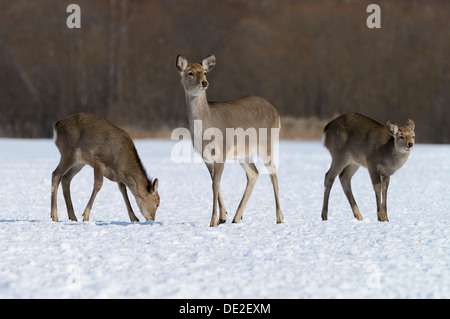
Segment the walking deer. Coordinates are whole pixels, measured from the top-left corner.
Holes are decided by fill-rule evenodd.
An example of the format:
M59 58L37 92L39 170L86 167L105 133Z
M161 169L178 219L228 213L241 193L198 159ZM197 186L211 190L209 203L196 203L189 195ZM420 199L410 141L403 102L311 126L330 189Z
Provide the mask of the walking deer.
M378 221L388 221L387 210L387 194L390 178L407 160L415 143L414 122L409 118L406 126L400 128L394 123L389 120L385 126L363 115L356 113L348 113L338 117L327 124L324 130L324 145L329 151L332 157L331 167L325 176L325 189L322 213L322 220L327 220L329 195L334 181L338 174L344 191L355 217L359 220L363 219L353 196L351 188L351 178L361 165L368 169L376 197Z
M96 115L82 113L72 115L57 122L54 127L54 139L61 155L59 164L52 174L51 211L51 217L53 221L58 221L57 208L57 194L59 183L62 183L63 193L67 208L69 219L73 221L77 221L72 204L70 192L70 185L72 178L87 164L94 168L94 187L90 198L83 215L83 220L88 221L94 200L102 185L104 176L113 181L117 182L127 208L131 222L139 221L133 211L128 198L126 187L130 189L135 198L140 211L146 220L155 220L155 214L160 202L160 198L157 190L158 186L158 179L149 180L133 142L129 135L109 121Z
M202 126L201 130L202 138L206 131L213 128L221 132L224 137L228 129L234 129L239 128L243 130L254 129L257 135L257 139L250 139L246 145L239 145L233 137L231 144L217 138L211 143L203 139L201 143L193 143L195 151L201 155L209 171L212 180L213 202L212 215L210 225L213 227L226 222L226 211L220 189L220 182L226 159L238 159L240 164L246 172L247 184L243 196L233 219L233 223L238 223L242 218L244 210L259 174L255 165L251 160L254 154L258 155L268 169L273 186L276 208L276 217L277 223L283 223L283 216L279 201L277 171L273 158L274 154L274 142L278 137L268 133L266 139L260 136L264 130L268 130L278 132L280 125L280 118L276 109L265 99L255 96L247 96L226 102L207 102L206 91L209 85L206 76L215 66L216 60L214 55L210 55L202 60L201 64L188 62L183 56L178 55L176 59L176 66L181 76L181 81L184 88L191 136L194 136L195 123L201 121ZM220 210L219 219L217 215L217 202Z

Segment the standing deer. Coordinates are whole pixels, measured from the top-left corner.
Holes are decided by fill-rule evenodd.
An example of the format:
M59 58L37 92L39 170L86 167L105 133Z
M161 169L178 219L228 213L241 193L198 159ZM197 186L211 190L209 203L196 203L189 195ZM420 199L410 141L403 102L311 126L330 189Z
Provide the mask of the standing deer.
M215 139L212 151L207 149L210 144L203 139L199 146L194 143L194 150L201 155L211 175L213 196L213 206L210 226L214 227L226 221L226 211L220 191L220 182L226 159L238 159L247 176L247 184L243 196L233 219L233 223L238 223L242 218L244 210L259 174L257 169L251 159L257 153L268 169L273 186L275 198L277 223L283 223L283 216L279 202L277 171L273 159L274 146L275 138L270 134L262 144L260 138L263 130L280 130L280 118L276 109L265 99L255 96L247 96L221 103L207 101L206 90L209 84L205 75L214 68L216 61L214 54L206 57L201 64L189 63L183 56L178 55L176 59L176 66L181 76L181 81L184 88L191 136L194 136L195 122L201 121L201 130L202 138L207 130L213 128L221 132L224 137L228 129L239 128L243 130L254 129L257 135L257 139L250 139L246 146L240 145L234 140L229 144L222 137L222 141ZM217 202L219 206L221 217L217 218ZM210 151L213 157L205 155Z
M325 176L325 189L322 213L322 220L327 220L328 210L328 202L331 188L336 177L338 174L344 191L355 217L359 220L363 219L353 196L351 188L351 178L361 165L368 169L376 197L378 221L388 221L387 210L387 194L390 178L407 160L414 145L415 133L414 134L415 124L410 118L407 122L407 126L399 127L389 120L385 126L363 115L356 113L348 113L338 117L327 124L324 130L324 145L329 151L332 157L331 167Z
M91 209L95 198L102 186L104 176L113 181L117 182L127 208L130 220L134 222L139 220L135 215L128 199L126 187L128 187L136 199L139 209L146 220L155 220L155 214L160 202L160 198L157 190L158 186L158 179L149 180L133 142L128 134L106 119L95 115L82 113L72 115L57 122L54 127L54 139L61 155L59 164L52 174L51 215L53 221L58 221L57 208L57 194L59 183L62 183L63 193L67 208L69 219L73 221L77 221L72 204L70 192L70 185L72 178L87 164L94 168L94 186L92 194L83 214L83 220L88 222Z

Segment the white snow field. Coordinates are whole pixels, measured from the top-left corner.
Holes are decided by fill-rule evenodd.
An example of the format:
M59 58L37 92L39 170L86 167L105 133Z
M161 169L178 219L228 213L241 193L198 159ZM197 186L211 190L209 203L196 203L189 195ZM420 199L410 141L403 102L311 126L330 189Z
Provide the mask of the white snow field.
M353 190L364 219L358 222L354 217L337 178L331 193L328 222L321 220L324 175L330 166L331 157L320 142L280 142L279 171L280 200L285 219L284 224L277 224L272 186L268 176L261 172L240 224L230 223L246 185L245 173L238 163L227 163L221 183L223 197L228 211L227 222L216 228L209 228L212 204L212 193L209 173L203 163L173 163L171 152L177 141L151 140L137 140L136 147L148 174L158 178L161 203L154 222L145 222L130 194L134 210L142 222L131 223L117 185L106 178L94 204L89 222L70 222L60 187L58 195L59 223L50 220L51 174L59 162L58 150L51 140L0 139L0 298L309 298L450 298L450 145L416 145L407 163L392 177L388 197L388 223L377 222L375 197L366 168L361 168L353 178ZM86 167L72 180L72 198L79 221L92 189L93 181L92 168Z

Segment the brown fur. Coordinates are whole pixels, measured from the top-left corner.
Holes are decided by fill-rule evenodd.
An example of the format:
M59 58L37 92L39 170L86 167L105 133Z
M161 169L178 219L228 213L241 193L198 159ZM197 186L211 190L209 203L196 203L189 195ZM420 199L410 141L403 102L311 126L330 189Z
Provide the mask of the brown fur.
M124 199L128 212L131 221L139 221L132 209L127 194L126 187L128 187L135 197L140 210L145 219L155 219L155 214L160 201L157 190L158 180L152 181L148 178L133 142L128 134L104 118L92 114L78 113L57 122L54 127L55 143L59 150L61 155L60 163L52 174L52 185L51 216L53 221L58 221L56 200L59 183L62 182L63 192L70 220L77 221L73 208L70 195L70 183L73 177L87 164L94 168L94 189L83 215L83 220L88 221L90 212L96 195L102 186L104 176L113 181L117 182Z
M195 151L203 156L211 176L213 192L213 211L210 226L215 226L226 221L226 211L220 191L220 181L226 158L244 158L240 163L247 175L247 185L241 201L233 220L236 224L241 220L246 204L251 194L258 175L257 167L247 159L256 151L268 168L274 189L276 208L277 223L283 223L283 217L278 198L278 184L276 168L273 162L273 147L274 141L271 140L270 129L280 129L280 120L277 110L266 100L261 97L253 96L247 96L226 102L208 102L206 96L206 90L209 84L205 74L213 69L216 61L213 55L206 57L201 64L195 63L189 64L183 56L179 55L176 60L176 66L181 75L181 79L185 92L191 136L194 136L194 121L202 120L202 135L208 128L217 128L223 135L223 143L215 145L215 151L221 157L221 161L210 162L204 156L205 147L209 145L209 141L203 141L202 145L194 145ZM261 127L269 130L267 143L256 145L247 145L243 148L238 148L236 143L225 144L226 128L241 128L245 130L249 128L255 128L258 133ZM219 203L220 213L219 220L217 216L217 203Z
M388 221L386 200L390 178L407 160L414 145L414 135L415 124L410 118L407 122L407 126L399 127L389 120L385 126L361 114L355 113L348 113L338 117L326 125L324 132L324 145L329 150L332 157L332 164L325 176L325 190L322 214L322 219L327 220L329 194L335 178L339 176L344 192L347 197L356 218L362 221L362 216L354 199L351 188L351 178L360 166L368 168L376 196L378 221ZM383 194L383 202L380 198Z

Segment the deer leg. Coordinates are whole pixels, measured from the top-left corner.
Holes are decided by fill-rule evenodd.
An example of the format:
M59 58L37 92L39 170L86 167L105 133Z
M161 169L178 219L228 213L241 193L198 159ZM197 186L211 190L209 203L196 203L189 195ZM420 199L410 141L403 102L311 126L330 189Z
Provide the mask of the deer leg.
M242 218L245 207L251 194L259 174L254 163L252 163L242 162L241 165L244 169L246 173L247 179L247 184L243 196L239 205L236 213L233 219L233 223L238 223Z
M127 194L126 186L122 182L118 182L119 189L122 195L125 202L129 217L131 222L139 222L139 220L134 213Z
M220 182L224 167L224 162L220 163L214 163L214 167L212 177L213 202L213 207L211 220L210 225L211 227L215 227L218 225L217 210L217 203L219 198L220 190Z
M284 219L281 209L279 201L279 191L278 184L277 171L275 166L272 161L272 160L266 164L266 168L268 169L273 187L275 199L276 209L276 213L277 223L283 223Z
M354 174L358 169L360 165L352 164L348 164L350 165L346 166L339 176L342 187L352 209L354 217L358 220L363 220L363 218L360 212L353 195L351 187L351 179Z
M370 169L369 167L369 172L372 182L375 193L377 206L377 213L378 221L387 221L387 217L384 211L382 204L382 195L383 187L382 178L380 174L375 170L377 169Z
M383 221L384 219L381 202L381 192L382 188L381 183L380 183L373 184L373 185L376 197L377 207L377 215L378 221Z
M322 216L322 220L327 220L328 210L328 205L330 192L335 179L341 172L343 168L343 165L336 164L339 162L333 160L331 166L329 170L325 175L324 187L325 185L324 197L322 213L321 218Z
M279 201L279 191L277 173L277 169L273 161L273 152L272 154L273 145L271 141L267 143L260 141L258 150L258 154L260 158L264 164L270 175L271 182L273 187L276 209L276 215L277 223L283 223L284 218Z
M94 185L92 194L86 207L83 214L83 221L89 221L90 213L94 201L97 194L101 188L103 183L103 178L106 167L103 163L97 162L95 162L94 167Z
M221 224L226 222L226 217L227 213L222 197L220 187L219 188L219 192L218 197L220 214L219 217L219 222L217 223ZM214 169L214 164L211 164L205 163L211 176L211 179L213 179Z
M61 174L58 166L52 174L52 178L51 199L51 215L52 221L58 222L57 207L57 197L58 187L61 180Z
M69 157L61 157L60 162L56 169L53 171L52 176L51 200L51 215L52 221L58 221L57 208L57 194L59 185L61 181L62 177L72 166L75 162L73 158Z
M389 221L387 214L387 193L389 185L390 180L390 176L382 176L381 181L382 179L382 193L383 197L382 206L384 213L385 217L385 221Z
M76 174L84 167L84 164L80 164L74 166L67 171L62 177L61 181L63 192L64 197L67 209L69 219L73 221L77 221L74 211L71 199L70 190L70 185L71 181Z

